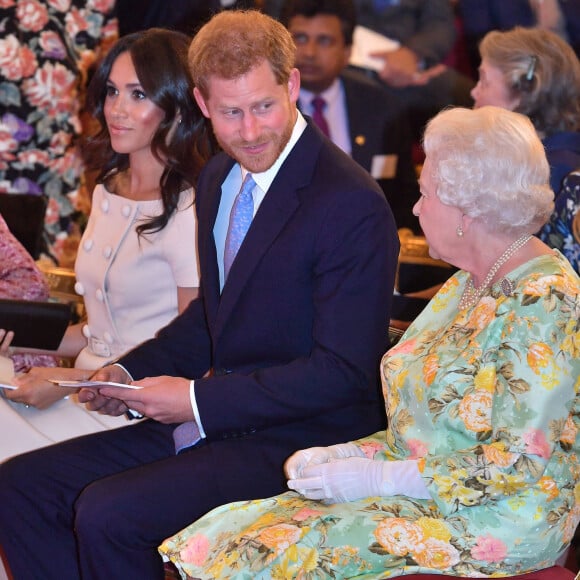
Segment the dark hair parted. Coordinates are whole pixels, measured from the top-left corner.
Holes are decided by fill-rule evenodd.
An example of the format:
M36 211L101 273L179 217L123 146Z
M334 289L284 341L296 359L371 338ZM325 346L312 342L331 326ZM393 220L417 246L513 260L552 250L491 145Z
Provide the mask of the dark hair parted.
M280 21L288 28L292 18L296 16L302 16L307 18L311 18L321 15L337 16L340 21L345 44L347 46L352 46L354 31L356 24L356 11L353 0L286 0L281 8Z
M112 147L104 115L104 107L107 94L107 84L114 62L122 53L129 53L139 81L147 97L165 113L152 139L151 146L152 153L164 166L160 184L163 213L140 225L136 229L139 234L156 232L164 228L177 208L181 191L189 187L194 187L202 167L215 150L212 134L193 96L193 84L187 62L187 55L191 38L182 33L158 28L153 28L121 37L110 50L95 72L88 89L87 100L87 109L100 124L99 130L84 142L83 155L88 168L99 171L96 180L100 184L110 177L129 168L129 155L115 152Z
M196 33L189 50L189 64L194 83L204 97L209 98L209 78L214 77L230 80L242 77L265 61L269 63L278 85L287 84L295 61L295 46L291 35L280 22L256 10L228 10L217 14Z
M537 28L517 27L508 31L494 31L487 33L480 45L480 54L493 66L499 69L512 96L520 101L514 110L528 116L532 121L537 131L546 136L563 131L576 131L580 129L580 62L570 45L553 32Z

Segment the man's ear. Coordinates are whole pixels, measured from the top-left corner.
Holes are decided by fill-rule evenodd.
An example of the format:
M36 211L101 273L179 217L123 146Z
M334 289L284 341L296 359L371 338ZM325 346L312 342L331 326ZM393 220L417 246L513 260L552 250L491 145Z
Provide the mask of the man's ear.
M298 68L293 68L290 74L288 81L288 91L291 102L296 103L298 99L299 95L300 87L300 74Z
M205 100L201 92L196 86L193 90L193 95L202 113L206 118L210 118L209 111Z

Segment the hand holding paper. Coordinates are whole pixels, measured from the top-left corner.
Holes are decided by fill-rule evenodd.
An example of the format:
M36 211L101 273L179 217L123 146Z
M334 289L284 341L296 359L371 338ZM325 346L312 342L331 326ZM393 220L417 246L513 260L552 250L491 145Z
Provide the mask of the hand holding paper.
M0 388L11 390L18 388L13 384L14 372L14 366L12 360L4 356L0 356Z

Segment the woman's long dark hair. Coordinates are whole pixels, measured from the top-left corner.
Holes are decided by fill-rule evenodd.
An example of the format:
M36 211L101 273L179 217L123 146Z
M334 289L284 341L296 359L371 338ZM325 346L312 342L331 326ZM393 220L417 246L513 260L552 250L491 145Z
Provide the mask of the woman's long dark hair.
M129 52L139 81L149 99L165 113L152 139L151 145L152 153L165 166L160 182L163 213L138 226L136 231L140 234L156 232L164 228L177 208L181 190L195 185L202 167L215 150L213 135L193 97L193 85L187 64L187 54L191 38L179 32L157 28L153 28L121 37L111 49L95 72L88 89L87 100L87 109L100 124L99 130L84 142L83 155L87 167L98 172L96 182L103 183L108 177L129 168L129 155L113 151L104 115L104 105L107 92L107 84L113 64L122 53Z

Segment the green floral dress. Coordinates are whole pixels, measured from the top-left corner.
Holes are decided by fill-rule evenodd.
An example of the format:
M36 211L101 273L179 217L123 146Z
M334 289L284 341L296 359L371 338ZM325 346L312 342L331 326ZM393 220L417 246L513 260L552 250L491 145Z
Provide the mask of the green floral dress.
M568 546L580 518L580 462L578 458L580 418L580 280L561 253L533 259L507 275L516 284L514 294L505 297L498 284L471 309L458 311L458 302L468 276L464 271L453 275L408 330L399 343L384 356L381 367L388 420L388 431L356 441L368 457L380 460L417 459L432 500L416 500L403 496L367 498L348 503L329 505L290 492L268 499L234 503L219 507L163 543L159 552L175 563L183 577L243 579L388 578L414 573L436 572L465 577L500 577L520 574L551 565Z

